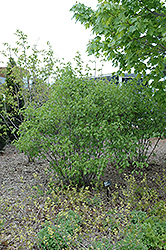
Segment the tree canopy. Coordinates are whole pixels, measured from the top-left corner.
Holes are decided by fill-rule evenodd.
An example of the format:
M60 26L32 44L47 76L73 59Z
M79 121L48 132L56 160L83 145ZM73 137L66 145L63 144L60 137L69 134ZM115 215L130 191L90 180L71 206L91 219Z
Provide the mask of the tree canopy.
M165 100L166 80L164 80L164 69L166 62L166 7L164 3L166 1L154 0L149 1L145 0L98 0L98 4L96 10L94 10L90 7L88 7L81 3L77 3L69 10L74 13L73 17L87 28L90 28L95 36L92 40L89 41L87 48L89 55L93 54L97 56L104 55L108 60L112 60L114 66L119 66L121 72L125 71L130 72L133 67L139 78L143 73L147 80L151 80L153 88L158 89L156 94L162 103Z

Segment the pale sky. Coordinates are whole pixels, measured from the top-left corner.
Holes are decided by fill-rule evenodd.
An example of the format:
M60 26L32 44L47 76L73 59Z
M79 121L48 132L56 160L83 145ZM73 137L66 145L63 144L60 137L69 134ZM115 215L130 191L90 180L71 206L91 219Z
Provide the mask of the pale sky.
M63 58L67 61L72 61L72 59L76 54L77 50L81 53L83 61L87 63L89 59L94 61L94 57L88 57L86 52L86 45L92 37L90 31L85 29L79 22L75 23L75 19L71 20L73 14L68 10L75 4L76 0L46 0L48 1L40 0L7 0L1 1L0 8L0 50L3 49L2 43L6 42L13 45L15 40L16 42L16 38L14 35L17 29L22 30L24 34L28 35L28 40L30 45L37 43L37 46L41 49L46 48L47 40L51 43L53 50L55 54L55 58ZM110 73L114 71L111 61L104 64L102 74ZM97 0L79 0L83 3L88 6L95 8L98 2ZM100 68L101 66L100 60L97 59L97 68Z

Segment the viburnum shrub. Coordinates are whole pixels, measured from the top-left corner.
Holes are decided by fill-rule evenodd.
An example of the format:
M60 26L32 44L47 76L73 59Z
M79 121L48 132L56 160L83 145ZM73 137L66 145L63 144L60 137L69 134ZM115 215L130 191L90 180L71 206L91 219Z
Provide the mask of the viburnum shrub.
M52 91L48 101L44 103L41 107L35 108L31 105L26 109L24 114L25 120L20 127L20 137L16 145L21 150L33 157L37 156L47 158L55 171L67 186L71 181L73 184L86 185L90 185L91 182L102 175L108 163L115 164L118 168L122 169L132 164L132 167L142 167L147 157L147 151L149 144L149 139L155 135L161 136L163 131L162 110L160 110L156 101L149 98L149 88L140 86L134 82L125 84L121 86L105 80L96 80L88 76L88 74L81 74L82 66L77 57L77 68L73 69L70 63L63 66L60 70L57 66L57 77L52 87Z
M111 145L108 139L109 139L111 130L116 128L118 124L108 123L111 116L110 109L111 109L110 96L110 84L103 82L95 82L95 80L84 77L78 77L72 70L69 64L63 71L61 75L52 88L52 94L49 100L39 108L35 109L33 107L29 107L26 111L26 121L20 126L20 138L17 144L19 149L29 153L32 156L41 156L46 157L50 161L51 165L63 180L65 182L69 185L70 182L88 185L97 177L99 178L103 171L106 167L111 157Z

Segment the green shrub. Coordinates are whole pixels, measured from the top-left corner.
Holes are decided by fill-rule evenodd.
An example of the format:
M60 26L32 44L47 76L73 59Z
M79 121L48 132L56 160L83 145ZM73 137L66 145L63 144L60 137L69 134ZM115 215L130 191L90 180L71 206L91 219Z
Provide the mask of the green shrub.
M38 234L38 237L39 243L38 243L41 248L42 249L46 250L49 249L66 249L67 247L67 245L65 241L61 235L56 229L55 227L46 226L45 228L41 230Z
M52 87L52 93L48 101L38 108L31 106L25 111L25 121L20 128L20 139L15 145L21 150L33 156L46 157L59 176L67 185L71 182L75 184L84 185L90 185L91 182L102 175L108 163L112 163L122 170L127 166L132 166L133 169L143 167L147 157L147 152L150 142L149 138L156 135L161 136L163 131L163 122L161 113L156 102L150 99L149 88L142 89L139 85L129 83L121 86L105 81L97 81L86 76L79 76L72 68L70 63L60 71L55 83Z
M69 245L73 245L74 247L74 243L72 243L72 239L75 233L75 230L79 230L79 224L81 223L81 219L80 218L74 211L70 210L67 212L63 212L58 214L54 222L55 224L51 226L47 222L45 227L38 233L38 245L44 249L50 249L48 250L55 249L67 249Z
M161 220L158 216L151 216L149 217L145 212L139 211L133 211L132 214L131 224L129 228L133 230L132 234L135 232L141 232L138 234L138 238L147 249L151 248L155 249L158 248L163 249L161 248L166 249L166 221L163 217ZM130 237L131 237L130 233L129 236Z
M97 177L98 179L106 167L111 157L111 145L108 140L111 131L121 125L116 123L109 124L110 115L109 108L110 107L109 94L110 86L103 82L97 83L93 80L89 80L88 78L78 78L68 66L63 73L63 76L56 83L53 87L53 92L48 102L44 104L41 108L35 110L31 107L26 111L27 120L21 125L21 136L17 144L19 149L29 153L32 156L42 156L47 158L59 176L67 185L71 182L79 184L89 185Z
M149 248L153 248L154 249L158 248L162 249L166 249L166 221L164 221L160 219L157 217L154 216L149 218L143 223L143 225L142 229L143 233L142 241L144 245L145 245Z
M1 153L3 149L6 144L6 142L8 139L6 131L6 126L4 121L0 115L0 151ZM0 98L0 114L2 113L2 109L3 107L2 102L2 98Z
M155 249L159 248L162 249L166 249L166 220L162 220L156 216L149 217L146 212L135 210L131 212L130 217L126 222L125 228L123 232L120 228L120 224L126 220L126 215L122 219L120 214L118 218L111 216L108 224L110 237L105 237L97 241L93 245L94 249L106 249L110 250L114 249L127 250L133 250L131 249L142 250ZM114 243L113 240L111 240L114 239Z

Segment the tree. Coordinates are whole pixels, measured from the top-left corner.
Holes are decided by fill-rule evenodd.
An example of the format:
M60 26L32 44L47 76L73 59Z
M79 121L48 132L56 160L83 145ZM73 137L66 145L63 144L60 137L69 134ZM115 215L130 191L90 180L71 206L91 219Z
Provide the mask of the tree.
M87 28L90 28L95 36L87 45L87 50L89 55L94 54L98 56L102 54L109 60L112 60L114 66L119 66L119 72L126 71L130 72L133 67L137 75L138 73L138 79L143 73L145 81L151 80L151 86L156 90L155 94L159 101L162 103L166 102L166 81L164 78L164 67L166 63L166 7L163 0L153 0L149 1L143 0L98 0L97 10L93 10L81 3L77 3L69 10L74 13L73 17Z
M12 141L17 138L17 132L19 128L19 126L23 120L23 116L20 114L20 110L22 109L24 105L24 101L22 96L21 94L21 90L20 85L15 75L15 71L17 70L17 66L15 60L11 57L10 56L5 72L6 79L4 84L3 85L2 83L0 95L1 93L0 104L0 148L2 149L5 145L7 141Z
M19 85L21 89L23 95L25 107L27 107L29 103L36 100L43 98L43 102L46 95L43 96L43 93L47 93L47 89L46 89L49 85L49 79L54 73L54 69L55 63L54 54L51 46L48 41L47 44L48 49L39 50L36 45L30 46L28 42L27 35L17 29L15 34L17 38L16 45L15 47L11 47L11 45L7 43L3 44L5 48L4 50L0 51L1 54L8 59L11 58L15 60L17 67L14 67L13 76ZM44 90L41 92L38 88L42 88L40 90ZM40 94L40 98L39 97Z
M8 59L8 63L6 69L6 78L5 83L1 85L0 90L0 143L2 140L2 147L5 145L4 141L9 138L11 142L14 139L18 139L17 131L24 118L24 110L31 104L35 107L41 106L48 98L50 90L50 85L48 82L49 76L50 78L54 71L53 69L55 61L54 62L53 52L50 44L47 42L48 50L38 50L36 44L32 47L28 44L27 37L22 31L17 30L15 34L17 36L16 47L11 47L8 43L4 43L5 48L2 52L1 50L0 53Z
M7 106L8 112L9 112L13 111L14 113L16 112L18 116L17 118L20 124L22 117L18 115L19 111L24 105L24 101L22 96L21 95L21 88L19 82L17 82L17 79L15 75L15 71L17 68L17 67L16 63L12 57L10 57L7 65L6 72L6 77L4 87L5 85L5 99L10 99L14 100L10 103L10 101L6 102L8 103L8 108Z

